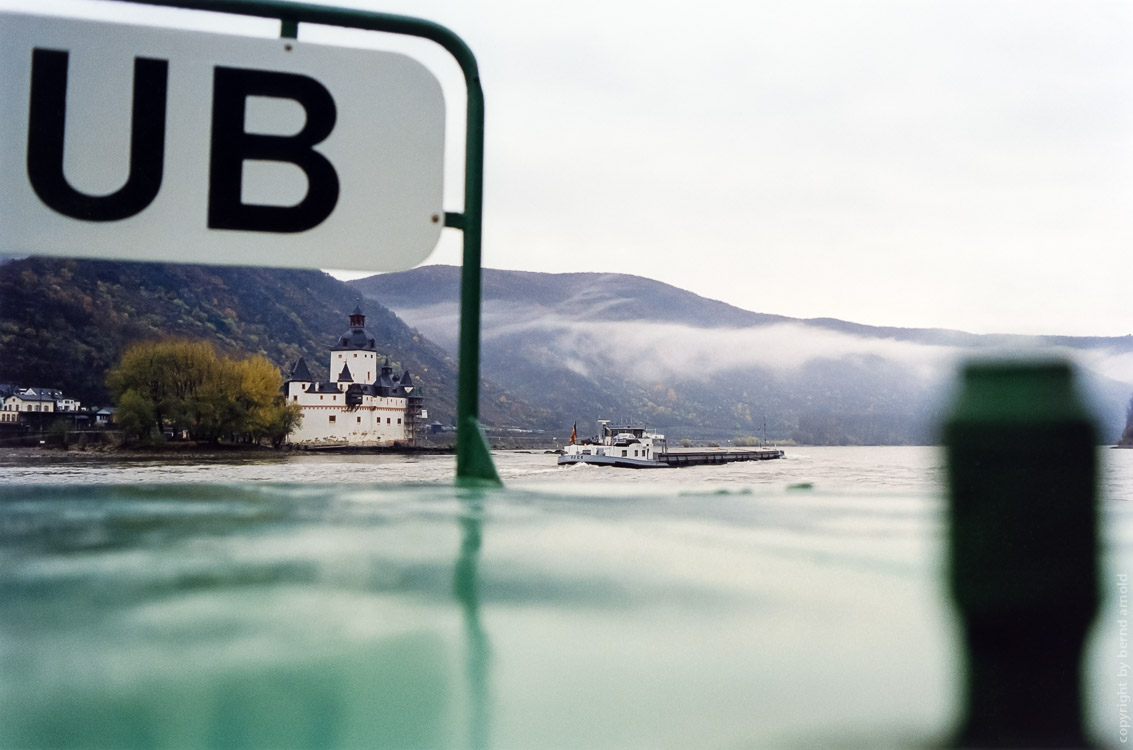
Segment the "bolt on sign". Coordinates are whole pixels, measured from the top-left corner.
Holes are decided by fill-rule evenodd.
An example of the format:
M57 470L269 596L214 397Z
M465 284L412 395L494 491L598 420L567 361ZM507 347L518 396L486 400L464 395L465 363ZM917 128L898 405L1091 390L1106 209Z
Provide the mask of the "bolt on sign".
M443 222L444 100L439 82L423 65L401 54L312 44L289 39L255 38L0 12L0 252L184 262L387 271L410 268L424 260L436 245Z

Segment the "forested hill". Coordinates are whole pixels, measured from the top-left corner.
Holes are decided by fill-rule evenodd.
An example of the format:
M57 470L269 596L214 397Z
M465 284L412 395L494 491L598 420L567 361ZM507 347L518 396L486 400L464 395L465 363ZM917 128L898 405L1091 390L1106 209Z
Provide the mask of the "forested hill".
M105 376L131 342L179 337L204 339L213 342L221 352L264 355L286 375L299 356L305 357L315 377L326 377L329 346L348 325L348 313L361 302L368 330L377 340L377 348L395 367L409 369L425 390L431 415L446 423L455 411L456 359L402 322L394 313L321 271L139 263L31 257L0 264L0 382L58 388L86 403L107 403ZM515 399L507 399L497 386L485 385L481 415L486 424L528 426L539 413Z

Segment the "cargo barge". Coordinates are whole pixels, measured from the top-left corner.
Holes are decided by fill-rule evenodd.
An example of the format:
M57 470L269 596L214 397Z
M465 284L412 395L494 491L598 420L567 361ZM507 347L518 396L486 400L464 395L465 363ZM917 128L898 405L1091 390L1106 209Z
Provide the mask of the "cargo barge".
M610 420L599 420L601 432L597 439L578 442L576 429L572 431L571 441L557 460L559 467L583 464L624 468L667 468L779 459L785 456L783 450L759 448L689 448L669 449L664 435L648 432L643 425L611 424Z

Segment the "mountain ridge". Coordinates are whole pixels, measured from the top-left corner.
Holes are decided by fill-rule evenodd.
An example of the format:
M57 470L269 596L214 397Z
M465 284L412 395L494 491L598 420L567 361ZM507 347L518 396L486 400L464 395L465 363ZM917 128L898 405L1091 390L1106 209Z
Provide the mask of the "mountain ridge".
M480 419L488 427L542 430L565 437L575 422L584 433L596 418L642 419L676 439L716 440L755 435L818 444L894 444L935 442L957 366L964 358L1009 350L1033 350L1038 339L1044 352L1070 356L1080 363L1085 390L1100 417L1105 440L1116 440L1124 427L1124 411L1133 387L1126 362L1133 361L1133 337L1031 337L861 325L833 319L804 320L748 311L643 277L604 273L545 274L484 269ZM347 325L348 312L360 301L381 350L397 368L408 368L426 391L431 417L450 424L454 416L460 268L436 265L344 283L320 271L137 263L31 257L4 261L0 275L0 381L57 388L88 403L106 404L105 374L127 344L139 340L176 337L209 339L224 353L264 354L286 374L300 355L324 377L328 347Z
M935 441L958 362L967 357L1009 351L1067 353L1096 367L1084 369L1087 391L1109 433L1115 430L1133 383L1110 377L1106 368L1123 373L1118 357L1133 354L1133 337L1042 337L858 324L831 318L801 319L749 311L640 276L587 272L560 274L484 269L482 273L483 372L525 399L539 398L564 424L610 416L634 415L668 431L697 438L725 438L767 430L768 437L793 438L801 442L898 443ZM423 266L414 270L350 281L350 287L381 301L450 352L456 341L460 268L452 266Z

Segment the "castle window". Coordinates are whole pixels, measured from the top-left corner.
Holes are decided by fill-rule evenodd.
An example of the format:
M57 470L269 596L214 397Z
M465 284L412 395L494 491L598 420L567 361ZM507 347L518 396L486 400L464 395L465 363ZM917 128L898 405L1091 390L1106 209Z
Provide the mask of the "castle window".
M334 415L330 415L329 418L329 423L334 424L336 421L336 416Z
M353 356L355 358L357 358L357 353L354 353Z
M389 418L387 418L387 424L391 424L391 419Z
M298 401L298 397L299 396L295 395L293 397L293 402L297 402Z
M359 415L356 419L357 423L359 423L360 425L361 421L362 421L360 416Z
M402 423L402 419L400 418L398 418L397 423L399 425L403 424Z

